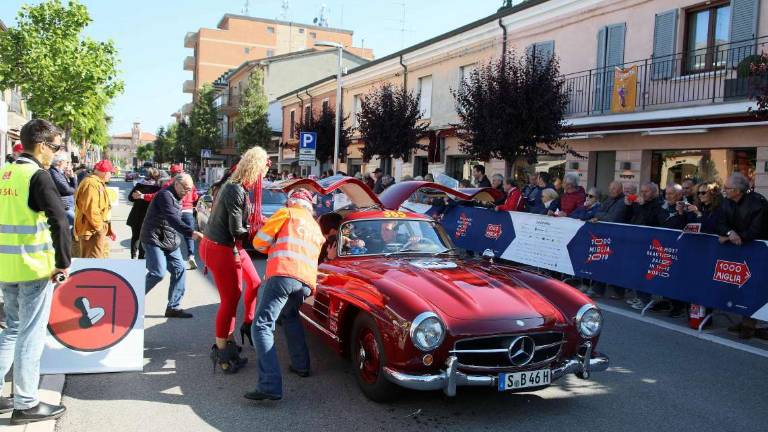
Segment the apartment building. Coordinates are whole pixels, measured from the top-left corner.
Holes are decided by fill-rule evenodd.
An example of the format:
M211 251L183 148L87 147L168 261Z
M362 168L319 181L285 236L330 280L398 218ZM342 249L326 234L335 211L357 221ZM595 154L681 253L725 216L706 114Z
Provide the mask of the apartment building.
M237 68L246 61L272 57L313 48L316 41L328 41L342 44L347 51L368 60L374 57L371 49L353 47L353 31L238 15L225 14L214 29L202 28L195 32L187 33L184 40L184 47L193 49L193 54L185 58L183 64L184 70L192 71L192 79L184 82L183 92L193 94L193 100L196 100L198 90L204 83L211 83L229 70ZM192 109L188 105L185 110Z
M237 137L235 131L235 123L239 115L239 110L243 95L256 69L261 71L262 83L267 99L270 103L269 118L271 129L277 133L273 144L266 149L272 158L274 163L278 163L280 159L279 150L280 136L283 129L283 114L280 103L275 102L278 96L335 73L338 69L338 51L334 50L312 48L307 50L300 51L258 60L247 61L236 68L227 72L215 80L214 85L219 91L213 103L220 111L223 146L219 153L231 158L238 154ZM350 69L368 63L368 60L344 49L342 56L342 67Z
M760 138L768 126L746 112L752 104L746 79L737 69L749 56L764 51L768 35L768 0L530 0L352 70L343 79L343 105L352 123L361 101L369 91L387 81L420 93L422 110L430 125L430 135L422 141L430 150L416 152L407 160L372 160L361 167L367 172L379 167L397 177L445 172L455 178L468 178L472 162L460 151L459 140L450 124L458 122L451 92L474 67L500 55L506 46L519 54L532 49L541 54L557 56L570 102L565 113L569 134L565 141L582 157L564 155L540 159L536 167L496 160L483 162L488 172L520 175L527 171L548 170L558 174L577 173L583 185L605 188L611 180L634 183L650 180L663 184L685 179L721 181L736 170L748 176L761 193L768 193L768 143ZM349 147L349 161L355 153L359 143Z

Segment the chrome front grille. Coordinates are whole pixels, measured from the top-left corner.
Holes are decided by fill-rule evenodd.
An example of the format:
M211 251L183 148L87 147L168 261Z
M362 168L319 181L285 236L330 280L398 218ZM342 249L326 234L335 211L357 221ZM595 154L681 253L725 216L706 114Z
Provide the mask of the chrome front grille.
M549 363L556 359L560 352L562 346L565 342L564 334L560 332L544 332L538 333L503 335L463 339L456 342L451 353L456 356L460 367L475 369L517 369L510 360L509 351L510 346L515 339L521 336L527 336L533 339L535 343L535 351L533 357L528 364L519 369L525 369Z

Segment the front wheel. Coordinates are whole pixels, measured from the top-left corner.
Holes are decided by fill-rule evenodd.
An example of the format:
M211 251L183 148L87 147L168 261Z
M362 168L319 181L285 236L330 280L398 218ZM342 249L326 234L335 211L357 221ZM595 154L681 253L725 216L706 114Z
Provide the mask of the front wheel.
M358 384L365 395L370 399L377 402L385 402L393 400L397 394L399 387L388 381L384 374L383 369L386 363L384 350L381 336L374 320L371 316L361 312L355 319L352 333L351 348L353 367Z

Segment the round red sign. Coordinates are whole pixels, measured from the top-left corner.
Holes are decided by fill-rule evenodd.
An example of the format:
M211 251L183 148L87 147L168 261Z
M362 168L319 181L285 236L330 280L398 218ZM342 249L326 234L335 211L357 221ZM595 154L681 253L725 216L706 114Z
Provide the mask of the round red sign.
M72 273L67 281L54 289L48 328L53 337L63 345L73 350L89 352L103 350L120 342L131 330L136 321L138 313L138 302L135 292L123 277L111 271L103 269L86 269Z

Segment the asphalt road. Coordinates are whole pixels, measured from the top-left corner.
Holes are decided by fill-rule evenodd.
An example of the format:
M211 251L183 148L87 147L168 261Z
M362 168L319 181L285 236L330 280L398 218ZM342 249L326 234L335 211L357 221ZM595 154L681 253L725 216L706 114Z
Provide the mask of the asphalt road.
M349 361L339 358L316 337L309 335L313 375L304 379L286 373L283 401L252 403L241 396L256 383L255 353L248 349L249 366L236 375L213 373L208 353L213 340L213 322L218 300L216 289L200 271L188 272L187 294L182 305L196 316L190 320L166 320L163 316L168 281L158 286L147 298L144 372L67 376L64 401L70 412L57 423L57 429L65 432L100 431L240 431L325 430L344 431L387 430L572 431L763 431L768 430L768 359L607 312L599 349L611 357L612 367L586 382L570 375L544 391L528 394L507 394L488 389L459 389L457 397L448 399L440 392L407 392L393 404L378 404L368 401L357 388ZM278 335L279 351L285 373L288 366L283 337ZM116 226L127 216L128 206L122 205L115 212ZM115 256L128 257L122 246L114 245ZM124 246L129 233L127 229L118 233ZM259 261L256 268L263 270L263 261Z

